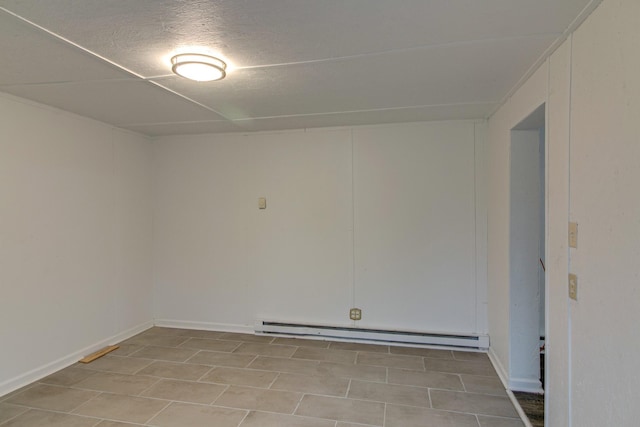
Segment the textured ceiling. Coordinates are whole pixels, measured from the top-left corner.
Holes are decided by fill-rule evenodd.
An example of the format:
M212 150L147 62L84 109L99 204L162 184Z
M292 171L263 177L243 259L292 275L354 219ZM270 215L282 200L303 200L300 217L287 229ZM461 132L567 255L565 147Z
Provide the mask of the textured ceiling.
M430 120L483 118L489 115L545 53L597 4L598 0L175 0L0 0L0 90L148 135L266 130ZM226 80L199 84L170 74L169 58L177 52L195 51L220 55L231 64Z

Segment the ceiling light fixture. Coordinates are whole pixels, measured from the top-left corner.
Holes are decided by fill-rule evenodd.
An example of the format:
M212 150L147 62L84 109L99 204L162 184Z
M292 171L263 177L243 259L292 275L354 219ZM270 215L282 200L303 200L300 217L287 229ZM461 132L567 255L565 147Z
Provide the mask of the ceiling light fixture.
M175 55L171 58L172 70L175 74L191 80L204 82L209 81L222 80L226 75L226 63L219 59L208 55L189 53Z

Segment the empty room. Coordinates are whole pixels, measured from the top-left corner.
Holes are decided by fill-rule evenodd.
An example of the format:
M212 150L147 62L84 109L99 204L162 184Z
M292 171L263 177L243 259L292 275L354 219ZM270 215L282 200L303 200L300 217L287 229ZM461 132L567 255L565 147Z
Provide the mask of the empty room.
M281 427L632 427L639 422L640 289L640 2L636 0L0 0L0 427L37 426L102 427L152 426Z

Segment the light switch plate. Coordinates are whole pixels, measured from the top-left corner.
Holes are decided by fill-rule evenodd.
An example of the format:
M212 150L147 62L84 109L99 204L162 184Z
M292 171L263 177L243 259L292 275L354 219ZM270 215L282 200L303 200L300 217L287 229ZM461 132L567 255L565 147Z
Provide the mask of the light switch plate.
M362 316L362 314L361 309L357 308L353 308L351 309L350 310L350 319L356 321L361 320Z
M569 247L572 248L577 248L578 236L578 224L574 222L570 222L569 225Z

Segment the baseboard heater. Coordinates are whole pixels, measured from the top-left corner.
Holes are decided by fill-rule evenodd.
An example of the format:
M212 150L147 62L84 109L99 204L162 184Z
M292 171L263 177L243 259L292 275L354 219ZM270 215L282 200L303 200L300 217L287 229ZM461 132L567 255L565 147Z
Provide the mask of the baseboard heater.
M275 321L258 320L255 325L255 333L261 335L290 336L326 339L335 339L349 341L359 341L386 344L408 345L443 346L486 350L489 346L489 336L473 334L465 335L419 332L378 329L371 329L348 327L279 322Z

